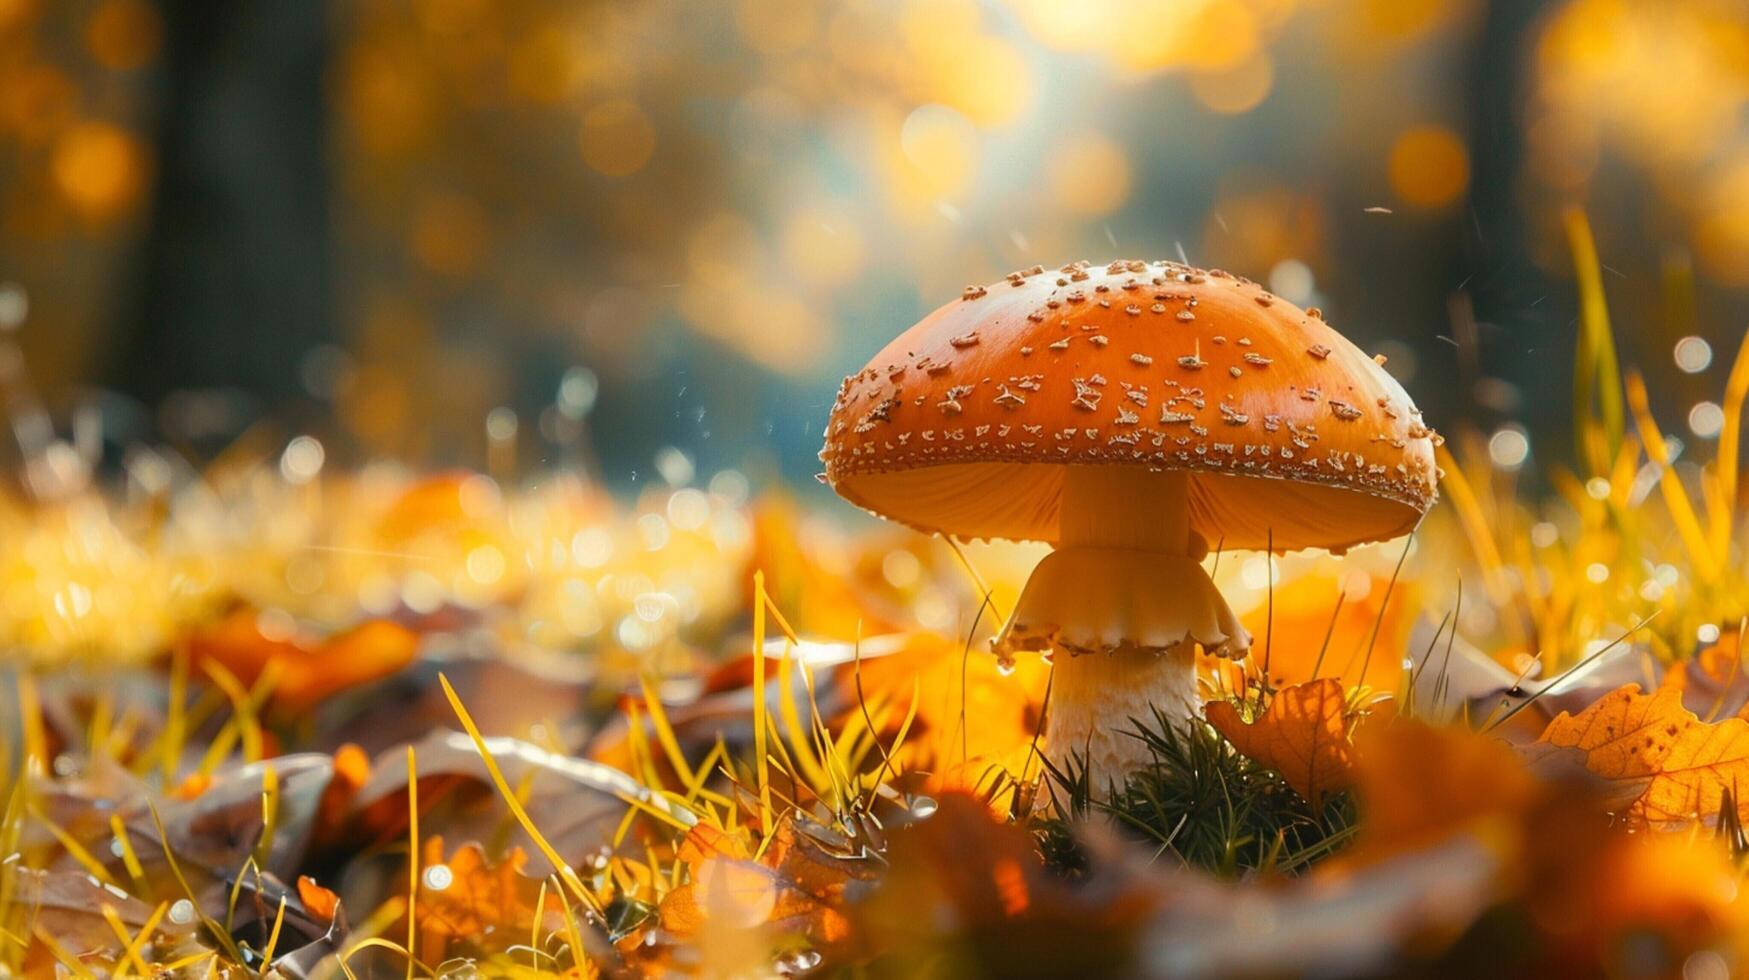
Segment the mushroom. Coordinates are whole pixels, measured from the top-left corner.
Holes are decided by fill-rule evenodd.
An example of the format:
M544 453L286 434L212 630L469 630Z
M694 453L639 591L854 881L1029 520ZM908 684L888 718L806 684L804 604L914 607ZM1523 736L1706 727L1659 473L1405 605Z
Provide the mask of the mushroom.
M1313 311L1303 311L1247 280L1174 262L1117 261L1101 268L1078 262L1051 273L1034 266L987 287L972 287L898 337L840 387L821 451L826 481L850 503L930 534L1051 543L991 647L1004 660L1023 650L1056 653L1045 750L1059 766L1073 758L1087 767L1096 789L1120 782L1149 758L1143 742L1123 730L1154 710L1181 723L1199 716L1195 647L1220 657L1243 657L1252 641L1201 565L1211 541L1226 549L1345 549L1409 532L1436 499L1435 441L1402 386Z

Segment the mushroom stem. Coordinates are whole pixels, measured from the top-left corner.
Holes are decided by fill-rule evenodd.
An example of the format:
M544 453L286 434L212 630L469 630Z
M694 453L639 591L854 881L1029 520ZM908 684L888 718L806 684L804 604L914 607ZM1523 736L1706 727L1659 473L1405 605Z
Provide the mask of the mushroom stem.
M1150 471L1139 466L1065 466L1059 516L1057 549L1077 547L1120 548L1183 555L1188 553L1190 532L1188 505L1189 476L1181 471Z
M1065 465L1056 549L1034 569L1011 618L991 645L1000 658L1021 650L1053 651L1056 663L1045 748L1058 769L1087 767L1095 793L1102 793L1148 761L1146 746L1127 731L1160 716L1180 723L1197 717L1195 651L1198 644L1216 655L1243 656L1251 640L1200 564L1201 542L1190 529L1187 474L1120 465L1095 466Z
M1098 799L1106 799L1112 790L1121 790L1128 774L1145 767L1152 759L1146 744L1133 733L1137 725L1155 726L1155 713L1177 725L1196 717L1199 709L1194 648L1188 643L1162 652L1125 648L1082 655L1067 655L1055 657L1044 753L1064 775L1084 769L1088 775L1090 792Z

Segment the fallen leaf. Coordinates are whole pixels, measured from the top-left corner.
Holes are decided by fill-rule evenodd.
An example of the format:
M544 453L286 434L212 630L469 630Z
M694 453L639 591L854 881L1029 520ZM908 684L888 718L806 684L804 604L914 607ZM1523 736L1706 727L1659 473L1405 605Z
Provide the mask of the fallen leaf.
M1301 575L1276 584L1269 603L1260 603L1241 618L1256 642L1250 661L1260 670L1268 647L1269 681L1278 688L1325 678L1340 680L1347 688L1364 683L1377 690L1396 690L1403 670L1400 657L1385 652L1405 649L1415 611L1421 606L1419 586L1400 579L1386 597L1386 578L1374 579L1363 596L1349 595L1337 609L1337 597L1344 585L1323 575ZM1370 643L1373 651L1369 660L1366 653Z
M799 829L796 816L789 814L781 818L757 854L747 838L705 825L694 827L683 840L678 854L689 870L690 880L667 894L659 908L662 926L679 935L695 935L712 919L742 929L769 926L803 936L818 946L844 942L849 936L848 922L841 909L847 887L854 881L871 878L876 870L870 861L857 854L836 853L816 837Z
M387 548L404 549L421 537L435 533L455 533L483 527L494 528L502 520L503 504L497 487L489 478L467 471L458 470L434 474L409 485L382 514L376 526L377 541Z
M1642 834L1629 837L1620 835L1606 848L1585 857L1596 866L1601 885L1593 890L1590 914L1580 919L1589 926L1591 946L1601 947L1613 937L1653 933L1678 950L1704 949L1724 936L1740 935L1749 918L1749 900L1741 896L1741 875L1725 850L1713 841L1666 834Z
M1588 782L1538 778L1500 738L1403 719L1387 730L1357 735L1356 791L1364 818L1355 846L1303 876L1275 883L1262 878L1225 883L1193 872L1145 866L1120 853L1095 860L1097 873L1126 873L1162 893L1161 912L1146 933L1140 974L1179 977L1274 976L1554 976L1677 975L1694 951L1712 949L1732 956L1749 901L1739 898L1738 874L1722 844L1708 835L1628 834L1613 826Z
M1134 960L1139 933L1163 897L1156 889L1134 887L1110 877L1072 881L1045 867L1030 832L992 814L980 797L956 791L941 796L933 816L894 828L887 854L890 866L878 884L849 908L860 953L879 962L873 976L1092 977L1139 975Z
M861 664L862 697L872 710L886 704L883 740L889 745L915 694L917 713L909 733L893 761L906 769L943 770L972 758L986 758L1017 774L1024 766L1041 727L1044 696L1051 668L1041 657L1022 657L1007 671L985 649L967 651L960 640L915 633L903 651ZM838 675L841 697L850 712L858 712L855 671L843 668ZM1039 764L1033 759L1033 773L1039 772Z
M1649 780L1641 794L1628 809L1629 815L1654 823L1685 822L1717 815L1724 793L1749 784L1749 721L1734 717L1713 724L1704 723L1684 706L1681 691L1666 686L1647 696L1637 685L1626 685L1575 715L1564 712L1551 721L1538 743L1579 751L1588 770L1607 780Z
M1663 679L1662 686L1674 688L1682 692L1684 705L1701 718L1749 716L1749 672L1745 671L1738 657L1738 634L1733 630L1723 635L1719 641L1706 647L1693 657L1671 668Z
M246 685L251 685L271 668L279 673L271 703L282 715L293 715L308 710L333 694L397 672L413 661L419 646L419 636L405 627L387 620L371 620L321 640L298 636L283 638L262 631L255 611L244 607L193 631L185 642L197 668L208 662L223 666Z
M1469 927L1483 914L1493 894L1500 861L1478 840L1461 837L1409 852L1337 876L1294 879L1272 888L1256 882L1224 882L1185 869L1152 870L1153 885L1164 897L1162 912L1142 935L1139 975L1184 978L1327 976L1413 976L1429 974L1422 960L1440 950L1445 940Z
M318 645L300 670L293 670L283 676L275 694L275 703L286 710L294 712L313 706L333 694L397 672L413 661L419 647L419 637L405 626L386 620L370 620L327 638Z
M336 780L333 757L320 753L300 753L217 771L203 792L189 799L160 802L159 809L170 843L179 861L208 870L217 878L224 878L255 851L264 832L262 795L269 768L274 771L278 786L274 833L261 869L289 880L307 852L323 797ZM162 854L154 824L142 805L121 811L135 848L146 859Z
M1537 798L1540 783L1508 745L1496 738L1456 728L1435 728L1419 721L1401 720L1386 729L1369 729L1360 733L1354 777L1355 791L1364 816L1363 834L1350 854L1364 861L1425 846L1485 820L1516 817Z
M1341 682L1331 677L1277 690L1261 716L1246 724L1232 701L1211 701L1204 710L1209 723L1243 754L1280 774L1297 793L1317 807L1329 791L1346 787L1351 783L1354 757L1345 693Z
M610 839L626 810L626 798L640 799L657 808L671 805L623 772L603 764L559 754L513 738L486 737L487 747L510 784L524 796L523 804L531 819L564 860L576 866L594 854L604 840ZM501 831L507 813L476 746L466 734L437 730L416 744L422 827L432 833L446 833L455 839L488 840ZM356 793L349 830L353 840L388 841L404 834L407 827L407 783L404 747L381 756L367 781ZM511 832L511 841L529 853L530 874L544 876L554 870L519 826Z
M853 636L859 627L872 634L903 628L910 618L904 603L873 603L871 591L862 587L841 569L825 565L813 537L806 532L803 509L790 494L776 492L764 495L751 509L752 544L740 582L745 583L744 608L752 609L752 571L763 569L768 596L792 618L792 625L802 632L835 636Z
M434 635L424 632L417 657L407 668L372 682L360 684L329 697L299 721L301 730L312 731L309 747L335 749L344 743L356 743L373 756L425 737L432 729L452 727L456 718L438 677L447 677L456 690L468 692L469 709L482 732L489 736L525 736L534 723L574 718L585 712L598 673L594 661L559 652L526 648L507 649L479 633ZM565 725L556 724L554 734L563 741L569 738ZM396 705L392 713L382 710L384 704Z
M1584 753L1587 768L1608 778L1637 778L1657 775L1680 734L1698 721L1682 705L1680 693L1665 687L1649 696L1641 693L1638 685L1627 685L1610 693L1575 715L1565 712L1550 721L1539 741L1560 747L1574 748Z
M28 922L55 938L64 948L115 955L121 952L120 941L102 915L107 906L130 930L138 930L152 918L153 907L112 886L103 884L82 871L42 871L21 867L13 870L16 892L14 898L28 913ZM159 917L156 928L158 933L179 938L191 937L194 927ZM46 966L44 972L32 975L56 975L53 966Z
M309 876L299 876L296 883L298 893L306 908L314 918L325 921L332 921L338 909L340 899L334 892L322 886Z
M443 960L450 942L473 943L494 935L527 936L539 915L544 932L561 928L562 901L557 892L548 891L543 904L541 882L524 873L528 855L519 847L512 847L501 861L492 861L478 843L468 842L446 854L443 837L437 836L425 840L421 864L422 871L416 904L421 955L434 962Z
M286 885L309 858L324 800L344 777L337 774L335 759L323 753L297 753L243 766L221 768L203 782L203 792L185 799L170 794L159 796L126 784L115 784L119 795L81 797L64 786L41 796L67 833L117 880L127 880L127 872L109 817L117 818L147 881L180 891L180 883L172 881L164 853L167 845L190 886L192 898L205 913L239 927L264 920L271 927L281 896L290 898L284 924L286 941L319 938L330 923L310 921L296 892ZM271 842L264 844L264 788L271 768L277 781ZM81 862L65 852L54 859L50 871L88 875ZM237 869L259 855L258 874L238 875ZM117 782L98 773L102 782Z
M1512 711L1510 723L1493 731L1511 741L1533 741L1554 715L1563 710L1579 710L1626 683L1654 681L1655 662L1640 645L1624 641L1595 657L1547 679L1541 677L1537 664L1514 670L1449 630L1449 625L1422 618L1408 637L1413 679L1410 696L1416 716L1436 721L1451 721L1467 713L1469 718L1502 718ZM1520 711L1520 706L1534 697L1534 702Z

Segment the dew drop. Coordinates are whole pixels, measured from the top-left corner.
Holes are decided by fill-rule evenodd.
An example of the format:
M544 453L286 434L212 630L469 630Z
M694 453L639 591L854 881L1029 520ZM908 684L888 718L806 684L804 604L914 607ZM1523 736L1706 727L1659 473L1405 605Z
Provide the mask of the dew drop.
M774 965L775 972L782 976L798 976L808 973L820 965L823 956L817 951L804 949L790 953L778 959Z
M422 875L422 882L425 887L433 891L444 891L454 883L454 873L446 864L434 864L425 869Z

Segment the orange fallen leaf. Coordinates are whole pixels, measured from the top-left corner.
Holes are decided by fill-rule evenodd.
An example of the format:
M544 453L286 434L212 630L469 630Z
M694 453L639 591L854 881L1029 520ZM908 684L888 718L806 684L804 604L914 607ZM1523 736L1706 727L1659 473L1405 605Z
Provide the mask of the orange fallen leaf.
M1213 701L1204 708L1207 719L1240 753L1280 773L1293 789L1317 807L1328 792L1350 785L1355 756L1350 736L1351 720L1342 683L1334 678L1324 678L1276 691L1262 715L1247 725L1232 701Z
M200 772L193 772L183 779L168 792L172 798L185 801L197 798L211 786L212 780L211 775Z
M1416 720L1400 719L1387 729L1368 725L1358 732L1354 776L1355 792L1364 815L1363 832L1351 856L1363 861L1423 847L1463 829L1494 820L1516 821L1544 792L1542 785L1504 741L1465 729L1431 726Z
M1737 649L1738 637L1734 631L1723 635L1720 640L1704 648L1692 659L1672 666L1664 675L1658 687L1675 689L1682 693L1684 705L1700 717L1709 718L1735 714L1741 717L1749 717L1749 674L1745 674Z
M1254 673L1260 673L1268 646L1269 681L1278 688L1322 678L1337 679L1349 688L1363 683L1376 690L1395 690L1402 676L1401 656L1388 656L1384 651L1405 649L1422 599L1416 583L1400 580L1387 590L1388 578L1370 577L1356 568L1348 571L1362 586L1322 575L1303 575L1277 584L1269 603L1260 603L1241 618L1256 642L1250 662ZM1365 654L1369 643L1374 650L1370 658ZM1347 594L1338 606L1338 594Z
M970 760L985 759L1018 774L1027 764L1035 737L1039 734L1050 665L1036 657L1023 657L1007 672L988 651L967 651L957 639L918 632L910 637L904 650L861 663L861 697L871 705L887 704L884 737L888 745L916 695L916 718L893 762L905 770L921 769L940 773ZM854 669L845 669L838 675L850 712L859 712ZM1037 761L1032 758L1032 773L1040 771Z
M311 829L312 846L324 847L344 844L349 831L348 815L359 792L369 780L371 769L369 757L360 746L346 742L333 754L333 775L318 801Z
M538 909L541 882L522 873L528 855L514 846L502 861L493 862L479 844L470 842L445 855L443 838L435 835L424 842L421 863L423 869L416 907L422 957L432 962L441 961L449 943L476 941L487 935L527 936L538 914L557 911L557 896L548 892L545 909Z
M1681 690L1665 687L1648 696L1632 683L1614 691L1576 715L1564 712L1550 722L1538 743L1578 751L1587 770L1607 780L1648 780L1644 789L1628 809L1630 815L1655 823L1704 819L1718 814L1725 791L1740 792L1737 787L1749 786L1749 721L1736 717L1705 724L1683 705Z
M1706 839L1690 839L1685 835L1645 834L1617 838L1599 854L1590 855L1600 882L1593 895L1594 908L1578 921L1587 923L1594 948L1624 935L1657 935L1670 948L1683 951L1703 949L1738 935L1749 920L1749 902L1741 897L1740 874L1725 849Z
M744 601L747 609L752 609L752 571L764 570L768 596L792 618L792 625L805 635L852 636L860 625L866 632L879 633L902 628L898 616L902 609L877 610L870 605L864 592L841 570L824 566L804 527L802 508L791 495L776 492L764 495L751 510L752 545L741 581L747 585Z
M420 642L416 633L388 620L371 620L317 642L302 637L274 638L262 632L254 609L241 609L192 632L186 642L197 668L206 661L220 664L249 686L271 667L279 672L272 703L281 712L293 714L309 709L332 694L395 673L413 660Z
M296 883L299 895L305 907L316 919L327 922L332 921L338 909L339 899L336 893L320 885L310 876L299 876Z
M408 486L379 519L377 531L380 542L391 547L399 547L432 530L451 531L489 525L502 516L502 501L496 486L490 479L468 471L452 471L427 477Z
M835 853L797 828L793 815L782 818L756 857L750 840L703 824L691 829L679 848L679 857L689 868L690 880L669 892L660 905L661 923L670 931L683 936L697 934L711 919L744 929L770 925L803 935L815 944L835 944L848 938L848 923L841 909L845 889L852 880L871 878L875 870L867 862Z
M278 689L277 702L288 710L297 711L314 705L330 695L397 672L414 660L419 643L418 635L405 627L387 620L370 620L329 637L318 645L302 671L295 670L284 676Z

